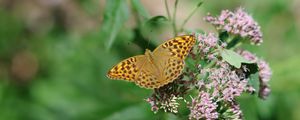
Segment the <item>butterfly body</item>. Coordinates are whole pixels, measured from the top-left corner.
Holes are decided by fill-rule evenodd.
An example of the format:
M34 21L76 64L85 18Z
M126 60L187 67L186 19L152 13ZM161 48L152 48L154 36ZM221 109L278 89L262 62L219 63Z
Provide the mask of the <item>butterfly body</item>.
M152 52L146 48L145 55L139 55L131 57L122 61L118 64L113 67L107 74L108 77L112 79L121 79L129 81L134 82L141 87L151 89L158 88L167 84L175 80L181 74L184 67L184 60L190 50L195 43L195 39L193 35L187 35L183 36L176 37L167 41L159 46Z
M154 64L154 58L155 60L153 53L148 49L146 49L145 55L148 61L149 62L153 64Z

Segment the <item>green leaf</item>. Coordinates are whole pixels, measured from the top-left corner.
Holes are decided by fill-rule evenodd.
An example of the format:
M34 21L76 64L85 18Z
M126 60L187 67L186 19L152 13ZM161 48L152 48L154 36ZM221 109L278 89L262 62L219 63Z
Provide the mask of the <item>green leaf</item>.
M194 33L201 34L205 34L205 31L202 29L196 28L198 29L191 29L185 28L183 31L186 33Z
M148 27L159 27L167 23L169 23L168 19L164 16L157 16L153 17L146 21L145 26Z
M166 30L167 32L166 28L170 27L171 25L170 21L164 16L155 16L144 22L142 28L141 26L142 35L146 38L156 39L155 38L156 35L157 37L161 34L163 34Z
M150 17L149 13L146 11L140 1L141 0L130 0L132 1L132 5L135 10L136 10L139 15L147 19L151 18Z
M250 78L248 82L248 84L252 86L255 90L259 90L259 75L257 71L255 74L251 74L249 78Z
M254 63L252 62L251 62L242 57L242 56L231 50L225 49L224 48L221 52L221 55L223 59L224 60L230 64L231 65L232 65L237 68L240 68L242 63Z
M110 49L119 31L127 20L129 15L128 5L127 5L125 0L108 0L106 4L105 13L104 11L103 21L100 33L101 38L105 40L106 40L105 43L106 49Z
M116 112L110 115L106 118L103 119L106 120L141 120L150 119L154 119L153 116L154 113L150 110L151 108L145 104L143 103L144 104L139 104L130 106L125 108L118 111L114 111Z

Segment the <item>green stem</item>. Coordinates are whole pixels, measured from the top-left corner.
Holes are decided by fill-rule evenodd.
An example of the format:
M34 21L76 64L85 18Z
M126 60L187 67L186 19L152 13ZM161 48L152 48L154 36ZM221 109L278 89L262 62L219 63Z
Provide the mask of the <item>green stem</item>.
M174 36L177 36L177 32L176 23L176 14L177 10L178 0L175 1L173 16L172 23L173 28Z
M210 68L214 66L218 60L219 59L215 59L213 60L207 64L204 68Z
M242 42L239 42L234 46L229 49L233 50L241 46L242 44Z
M165 0L165 4L166 10L168 17L168 18L171 22L171 17L169 9L167 0Z
M188 21L194 14L197 10L199 7L200 9L200 7L203 3L203 1L202 1L199 3L198 4L196 7L195 9L194 7L194 9L184 21L182 25L181 26L179 31L182 32L183 30L183 28Z
M228 44L226 48L229 49L234 48L237 44L238 46L242 38L237 36L234 36L229 38L231 39L228 41Z

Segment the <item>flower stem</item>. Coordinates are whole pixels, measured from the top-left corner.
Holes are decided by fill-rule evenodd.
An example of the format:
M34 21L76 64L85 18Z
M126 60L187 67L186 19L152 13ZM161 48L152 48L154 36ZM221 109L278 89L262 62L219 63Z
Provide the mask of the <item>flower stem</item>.
M215 59L213 60L207 64L204 68L211 68L215 65L218 60L219 59Z
M194 9L184 21L180 27L180 30L178 31L182 32L183 30L183 28L188 21L194 14L197 10L199 7L200 9L200 7L203 3L203 1L202 1L198 3L196 7L195 9L194 7Z
M165 4L166 10L168 17L169 20L171 20L171 17L169 9L167 0L165 0Z
M173 14L172 23L173 28L174 36L177 36L177 32L176 23L176 14L177 10L178 0L176 0L174 6L174 10Z
M231 37L231 39L232 40L228 41L228 46L225 48L229 49L234 48L239 42L240 44L241 38L237 36Z
M230 48L230 49L234 50L236 48L240 47L242 44L242 42L238 42L235 46Z

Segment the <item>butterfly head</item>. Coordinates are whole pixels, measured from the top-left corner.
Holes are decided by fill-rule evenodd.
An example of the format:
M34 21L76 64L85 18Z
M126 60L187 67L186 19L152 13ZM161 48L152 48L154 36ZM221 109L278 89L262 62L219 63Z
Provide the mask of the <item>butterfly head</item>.
M146 49L145 54L146 58L147 56L148 61L152 62L154 57L153 55L153 51L152 53L149 49Z
M146 48L145 55L147 56L151 56L152 54L151 50L147 49Z

